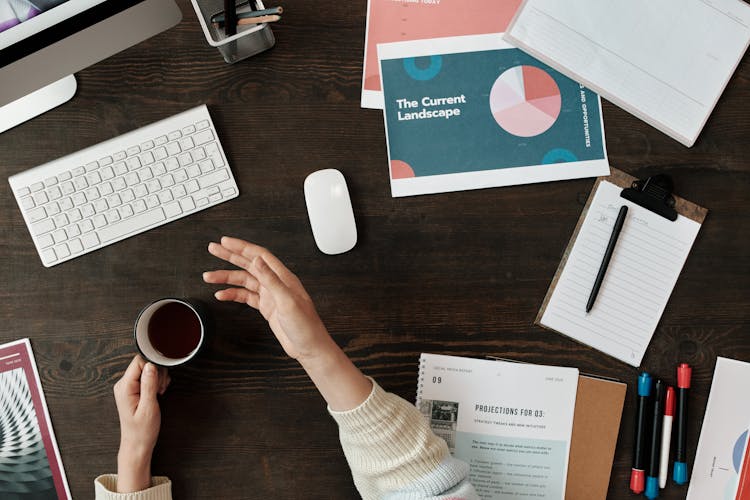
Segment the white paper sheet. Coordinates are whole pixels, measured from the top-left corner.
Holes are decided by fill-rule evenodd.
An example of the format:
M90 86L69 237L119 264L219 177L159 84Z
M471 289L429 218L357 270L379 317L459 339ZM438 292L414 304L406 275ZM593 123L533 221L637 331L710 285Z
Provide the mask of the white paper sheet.
M621 197L622 188L603 180L599 186L553 293L540 322L545 326L591 346L634 366L639 366L699 230L700 224L681 215L673 222ZM592 310L586 314L585 308L612 231L613 224L622 205L628 205L628 212L604 279Z
M694 143L750 42L750 6L739 0L633 0L626 2L618 0L526 0L507 30L506 39L573 79L580 82L616 104L688 146Z

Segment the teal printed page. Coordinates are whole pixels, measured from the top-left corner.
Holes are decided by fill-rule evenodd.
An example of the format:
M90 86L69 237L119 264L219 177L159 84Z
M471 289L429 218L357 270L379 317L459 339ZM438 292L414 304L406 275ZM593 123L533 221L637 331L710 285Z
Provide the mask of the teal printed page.
M500 34L494 34L382 44L378 46L385 103L384 114L388 143L392 196L404 196L605 175L609 174L599 96L593 92L503 41Z
M453 456L469 464L469 479L482 500L529 498L539 500L564 500L567 478L568 461L579 373L577 369L429 354L421 354L420 380L417 395L417 407L427 419L433 431L445 440Z

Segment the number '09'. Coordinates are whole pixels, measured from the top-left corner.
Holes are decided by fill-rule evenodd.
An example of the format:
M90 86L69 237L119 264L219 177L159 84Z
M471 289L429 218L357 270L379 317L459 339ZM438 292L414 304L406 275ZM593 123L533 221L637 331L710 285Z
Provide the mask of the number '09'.
M432 379L432 383L435 384L441 384L442 382L442 377L438 376L433 376Z

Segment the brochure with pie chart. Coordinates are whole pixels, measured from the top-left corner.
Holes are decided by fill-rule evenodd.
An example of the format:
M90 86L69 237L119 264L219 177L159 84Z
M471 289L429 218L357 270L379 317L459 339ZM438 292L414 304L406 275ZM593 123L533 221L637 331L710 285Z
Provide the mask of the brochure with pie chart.
M395 197L609 175L600 102L598 95L502 40L501 34L430 39L377 45L385 104L384 112L392 193Z

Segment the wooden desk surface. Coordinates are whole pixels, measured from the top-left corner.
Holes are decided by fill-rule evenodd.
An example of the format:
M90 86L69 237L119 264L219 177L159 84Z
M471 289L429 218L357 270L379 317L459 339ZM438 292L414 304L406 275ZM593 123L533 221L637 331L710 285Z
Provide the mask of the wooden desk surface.
M79 73L77 97L59 108L0 136L0 178L10 175L206 102L240 187L240 198L47 270L42 267L7 183L0 181L0 343L30 336L73 496L77 499L92 498L94 476L115 470L119 428L111 389L134 353L131 327L139 309L154 298L171 295L198 297L210 302L219 326L201 360L172 374L173 384L163 402L163 424L152 470L172 478L177 499L348 499L357 497L333 424L320 397L299 366L285 356L260 316L245 306L216 303L200 274L220 264L205 251L208 242L228 233L269 246L301 277L334 337L364 371L407 400L414 400L419 352L473 356L496 355L532 362L566 365L629 382L629 389L608 498L627 499L631 459L636 369L532 323L594 180L590 179L398 199L390 198L382 114L359 107L366 1L345 2L285 1L283 21L274 27L278 45L272 51L230 66L205 41L189 1L178 0L185 17L179 26ZM673 175L679 194L710 209L642 365L658 376L673 378L679 360L694 365L689 439L691 465L717 355L750 360L750 256L748 238L750 231L750 65L745 57L695 146L690 150L609 103L603 103L610 164L641 178L662 171ZM355 250L335 258L317 252L308 224L302 188L305 175L320 168L339 168L349 181L360 237ZM669 486L662 499L685 498L686 487Z

